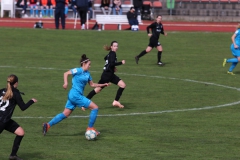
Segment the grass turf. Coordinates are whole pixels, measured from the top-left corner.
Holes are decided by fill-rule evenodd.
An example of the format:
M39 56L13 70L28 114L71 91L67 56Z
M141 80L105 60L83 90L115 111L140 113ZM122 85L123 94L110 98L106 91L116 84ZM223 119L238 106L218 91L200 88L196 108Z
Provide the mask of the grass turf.
M224 159L240 159L239 151L240 147L238 142L239 138L239 89L240 85L238 81L240 74L238 65L235 70L236 76L226 75L229 64L223 69L222 64L223 58L232 57L229 47L231 43L231 33L187 32L170 32L167 37L161 36L160 41L163 46L163 52L162 61L167 64L163 67L156 66L157 53L155 49L140 59L139 64L135 63L134 57L147 47L148 39L146 32L116 31L73 31L25 29L16 29L0 28L1 41L0 46L0 57L1 61L0 70L0 86L5 87L7 75L14 73L19 77L19 90L25 92L23 98L25 102L34 97L39 101L23 113L17 106L12 117L25 129L25 135L18 153L23 159L37 160L42 159L49 160L102 159L136 159L140 160L153 159L182 159L186 160L201 159ZM107 52L103 50L103 45L107 44L116 39L119 43L118 60L126 59L126 64L118 67L117 75L124 80L127 85L120 100L126 107L122 110L111 106L118 87L113 85L105 89L92 99L100 108L95 127L102 132L96 141L87 141L84 136L88 121L89 110L83 112L77 108L70 117L50 129L44 138L41 133L41 124L48 121L57 114L63 111L70 85L67 91L62 88L63 82L63 73L72 68L79 66L79 60L82 54L86 54L91 60L91 66L90 71L94 82L98 81L105 63L103 59ZM1 143L0 159L7 159L11 151L14 135L5 131L1 134L0 145ZM93 88L86 86L85 95Z

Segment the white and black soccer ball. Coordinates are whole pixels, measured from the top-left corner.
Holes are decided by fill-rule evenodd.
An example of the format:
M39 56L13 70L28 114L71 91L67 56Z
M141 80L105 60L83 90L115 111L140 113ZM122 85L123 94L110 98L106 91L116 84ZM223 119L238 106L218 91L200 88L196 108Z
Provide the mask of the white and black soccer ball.
M88 130L85 132L85 136L87 140L95 140L97 136L97 135L96 131L92 130Z

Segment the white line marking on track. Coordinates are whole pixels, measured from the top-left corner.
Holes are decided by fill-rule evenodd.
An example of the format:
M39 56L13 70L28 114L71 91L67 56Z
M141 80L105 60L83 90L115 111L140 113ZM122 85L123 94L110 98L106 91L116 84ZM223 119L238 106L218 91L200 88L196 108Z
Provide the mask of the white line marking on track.
M115 114L97 115L100 117L105 117L124 116L133 116L138 115L157 114L169 113L180 112L195 111L206 110L210 109L226 107L240 104L240 101L236 101L238 102L233 102L231 103L214 106L209 106L198 108L181 109L177 110L173 110L157 111L152 112L136 113L119 114ZM121 73L117 73L119 74L133 76L145 77L158 78L175 80L179 80L189 82L205 84L221 87L235 90L240 91L240 88L223 85L218 84L209 82L198 81L189 79L171 78L160 76L153 76L147 75L133 74ZM50 70L68 70L66 69L47 68L45 67L24 67L27 68L31 69ZM52 117L35 117L27 116L25 117L14 117L12 118L27 119L37 119L50 118L54 118ZM77 115L73 116L68 117L70 118L87 118L90 116L80 116ZM0 66L0 68L15 68L17 67L11 66ZM90 71L93 72L98 72L96 71Z

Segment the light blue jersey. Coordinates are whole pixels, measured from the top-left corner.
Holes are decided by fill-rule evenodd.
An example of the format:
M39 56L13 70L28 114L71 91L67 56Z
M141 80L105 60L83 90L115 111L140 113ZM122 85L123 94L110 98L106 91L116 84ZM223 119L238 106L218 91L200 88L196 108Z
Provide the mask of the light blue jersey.
M235 40L236 46L237 44L240 48L240 29L237 29L235 32L236 35Z
M72 74L72 87L70 91L69 92L68 96L68 100L66 104L66 108L72 110L76 108L76 106L82 107L83 105L86 109L88 107L91 102L91 101L84 96L83 95L84 89L86 85L89 81L92 81L92 78L89 71L85 71L81 68L75 68L70 70Z
M89 71L85 71L81 68L75 68L70 70L72 74L73 78L72 79L72 89L73 91L78 93L79 94L83 95L84 89L86 85L89 81L92 81L92 78Z
M240 29L237 29L235 32L236 36L235 37L235 42L237 46L239 46L238 48L234 48L234 44L232 43L230 47L233 55L235 57L240 57L240 33Z

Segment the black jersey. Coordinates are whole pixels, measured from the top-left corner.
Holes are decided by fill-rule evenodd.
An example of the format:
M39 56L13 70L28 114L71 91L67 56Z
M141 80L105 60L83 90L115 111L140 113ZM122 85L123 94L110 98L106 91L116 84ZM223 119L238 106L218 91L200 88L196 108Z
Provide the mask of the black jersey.
M11 99L5 101L4 99L3 101L3 97L6 91L6 89L4 88L0 90L0 122L6 123L6 122L10 120L14 111L16 105L18 105L22 111L26 110L29 106L33 104L34 102L33 100L27 101L29 102L25 104L21 96L21 94L18 89L17 89L13 87L12 86L13 96Z
M155 22L151 24L152 25L147 26L147 33L149 34L150 33L149 29L151 28L152 32L152 37L159 39L160 35L160 34L164 34L164 29L162 23L159 23Z
M117 62L117 59L116 52L112 51L110 51L109 54L104 57L105 63L103 70L107 72L114 72L115 65L116 66L120 65L123 63L121 62Z

